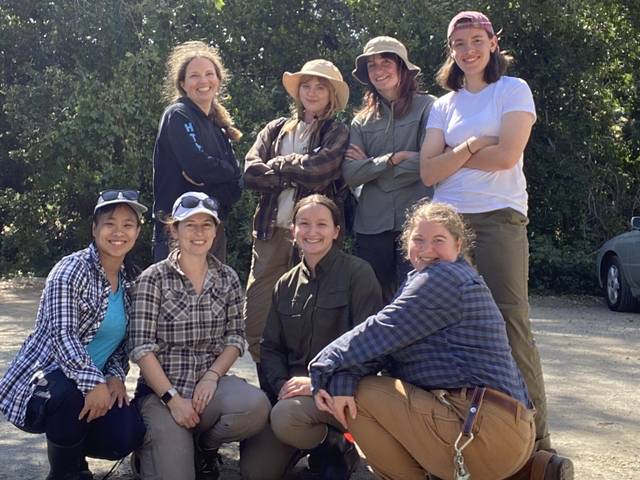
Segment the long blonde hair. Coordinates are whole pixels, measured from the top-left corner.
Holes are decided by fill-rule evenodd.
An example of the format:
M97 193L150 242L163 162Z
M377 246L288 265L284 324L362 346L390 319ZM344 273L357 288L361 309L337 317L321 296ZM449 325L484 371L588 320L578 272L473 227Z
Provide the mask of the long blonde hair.
M166 75L164 85L164 96L169 103L173 103L187 94L180 84L185 81L186 70L190 62L196 58L204 58L210 61L213 65L220 82L221 92L228 81L228 74L221 60L218 50L200 41L187 41L173 48L166 62ZM218 127L223 128L230 139L236 141L240 139L242 135L241 131L235 127L230 114L216 97L212 102L211 114L214 122Z
M336 90L333 84L326 78L313 75L302 75L299 80L298 87L298 91L300 85L313 79L317 79L322 84L329 90L329 102L324 112L319 115L310 133L313 137L321 127L323 121L332 118L338 111L339 107ZM294 131L298 124L304 117L304 107L299 97L299 91L297 97L293 98L292 115L282 127L284 132Z

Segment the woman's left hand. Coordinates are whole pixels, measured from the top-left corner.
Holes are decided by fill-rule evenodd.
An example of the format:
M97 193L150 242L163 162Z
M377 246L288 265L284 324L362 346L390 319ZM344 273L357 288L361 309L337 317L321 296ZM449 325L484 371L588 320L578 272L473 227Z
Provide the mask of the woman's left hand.
M124 384L120 378L116 377L109 377L106 382L110 393L111 399L109 407L110 409L117 402L120 409L124 404L129 405L129 398Z
M364 160L368 158L365 151L360 147L354 144L350 144L348 148L345 153L345 159L350 160Z
M206 407L213 397L217 388L219 379L206 374L205 376L200 379L196 386L193 394L192 403L194 409L198 415L201 415Z
M311 396L311 382L309 377L301 376L297 377L292 377L282 386L278 395L278 400L281 400L296 396Z

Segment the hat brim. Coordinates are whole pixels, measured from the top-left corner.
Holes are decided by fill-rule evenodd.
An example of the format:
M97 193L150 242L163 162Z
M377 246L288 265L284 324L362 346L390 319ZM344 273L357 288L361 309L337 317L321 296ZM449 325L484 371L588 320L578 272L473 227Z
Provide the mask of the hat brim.
M338 106L338 110L343 110L347 106L349 97L349 88L346 82L337 80L329 76L314 72L297 72L293 73L289 72L284 72L282 79L283 85L288 94L294 99L299 100L299 90L300 80L302 76L314 76L324 78L331 82L335 89Z
M200 213L204 213L212 217L216 221L216 225L220 223L220 220L217 213L201 205L190 209L183 208L185 207L179 207L184 210L181 212L179 211L173 214L172 216L175 221L184 221L193 216Z
M361 84L367 85L371 83L369 80L368 73L366 66L366 59L373 55L384 53L393 53L405 64L410 73L416 76L421 72L421 68L407 60L405 60L396 53L398 52L388 49L390 50L383 50L359 55L355 61L356 68L352 72L352 76L358 80Z
M149 210L148 208L140 203L132 200L121 198L117 198L112 200L107 201L97 204L94 209L94 214L100 209L110 205L119 204L125 204L131 207L140 217Z

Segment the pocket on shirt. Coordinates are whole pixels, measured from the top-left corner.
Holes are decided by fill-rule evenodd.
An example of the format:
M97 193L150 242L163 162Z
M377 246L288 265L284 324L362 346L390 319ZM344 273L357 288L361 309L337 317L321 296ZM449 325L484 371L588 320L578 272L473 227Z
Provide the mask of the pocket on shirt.
M349 306L349 298L346 291L341 290L323 293L319 296L316 305L316 313L319 321L316 321L314 326L315 332L325 338L333 340L352 328L354 326L350 317Z
M197 334L194 330L197 326L197 316L192 316L191 312L189 295L184 292L180 292L173 290L167 290L164 294L163 302L160 308L159 316L157 324L157 335L160 340L164 342L182 345L192 343Z
M306 340L311 332L305 331L309 328L305 324L303 315L304 311L304 302L294 299L289 303L282 302L275 306L282 326L282 334L285 340L287 348L293 351L306 351Z
M161 306L161 315L168 320L179 322L188 320L190 313L190 306L189 295L185 292L183 292L172 290L165 291L163 302Z

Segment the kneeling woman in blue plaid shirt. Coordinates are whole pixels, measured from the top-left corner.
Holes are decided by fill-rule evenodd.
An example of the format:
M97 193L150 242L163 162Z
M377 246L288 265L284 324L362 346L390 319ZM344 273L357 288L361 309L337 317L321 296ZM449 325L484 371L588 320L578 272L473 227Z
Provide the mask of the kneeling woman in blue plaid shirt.
M314 396L319 409L329 411L351 432L377 474L383 479L424 480L426 472L443 479L464 478L467 472L475 479L502 479L518 471L527 461L532 453L535 435L534 416L526 387L511 354L503 319L484 281L462 256L466 240L464 223L453 208L445 204L424 203L417 206L407 220L402 237L406 253L414 268L391 304L330 344L311 361L310 370ZM456 447L462 452L454 462ZM383 369L384 376L375 375Z
M244 350L245 341L242 314L243 295L237 273L209 254L219 222L217 201L200 192L186 192L175 201L169 221L170 233L175 246L166 259L150 267L141 274L134 296L134 306L129 338L130 358L139 364L141 373L136 394L147 429L146 438L133 463L144 479L212 480L219 477L217 450L224 443L242 440L260 431L266 424L271 405L262 391L227 372Z
M93 479L84 456L114 460L123 458L140 445L146 431L136 407L130 406L124 383L129 365L125 349L129 304L129 286L136 273L125 262L125 256L133 247L140 232L141 216L148 209L138 202L138 192L130 190L107 190L100 194L93 213L92 231L94 240L89 247L65 257L56 264L48 276L41 299L34 332L28 337L0 383L0 409L9 421L22 430L32 433L46 433L50 472L46 480Z

